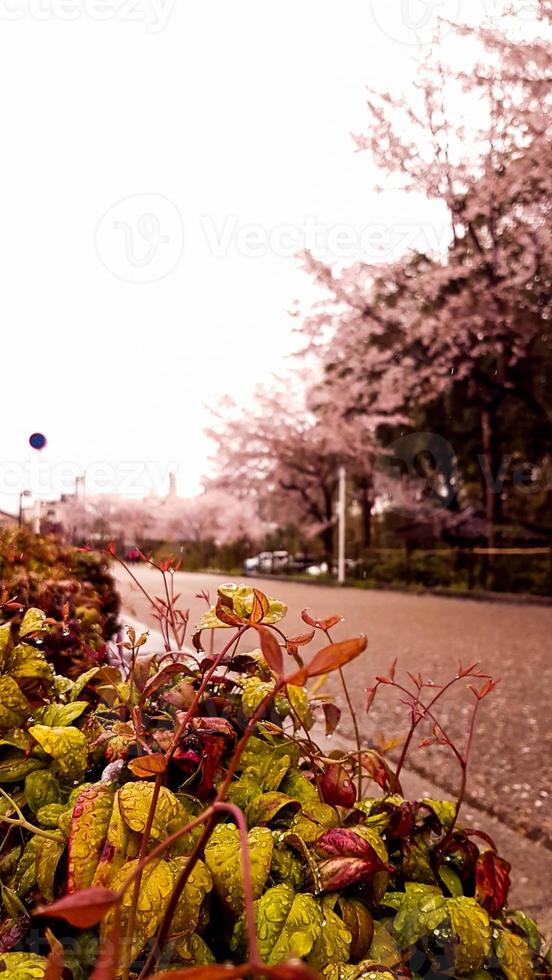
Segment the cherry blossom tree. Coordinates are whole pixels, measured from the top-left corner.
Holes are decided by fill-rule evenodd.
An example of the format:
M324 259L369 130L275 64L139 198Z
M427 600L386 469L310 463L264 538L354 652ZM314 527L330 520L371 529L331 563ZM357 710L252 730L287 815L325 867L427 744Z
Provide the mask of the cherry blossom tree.
M291 391L291 384L258 391L252 407L244 408L226 400L219 410L210 434L216 445L215 474L210 485L246 500L254 501L262 517L279 525L295 523L305 536L319 536L327 559L333 555L336 490L339 466L345 454L336 450L334 436L308 408L306 397L308 389L304 375L299 375L302 386L299 391Z
M482 55L472 71L456 70L432 57L421 69L418 85L408 97L371 93L368 102L370 122L367 134L356 137L357 147L369 151L387 177L397 176L404 190L444 202L450 218L450 247L445 255L410 255L387 266L357 265L338 272L307 256L308 269L327 291L327 302L318 305L305 320L304 331L311 347L319 346L327 401L334 403L340 418L361 420L376 437L390 419L415 421L416 407L433 401L453 386L462 384L466 402L479 409L490 546L493 542L499 495L493 491L491 476L497 469L496 419L504 400L513 397L541 418L549 420L549 408L533 385L534 373L528 367L536 350L550 351L550 319L552 312L552 241L550 233L552 154L552 103L550 83L550 33L530 40L511 37L507 18L500 29L485 26L474 33ZM550 0L539 0L539 27L546 29L552 22ZM456 111L461 91L465 112Z

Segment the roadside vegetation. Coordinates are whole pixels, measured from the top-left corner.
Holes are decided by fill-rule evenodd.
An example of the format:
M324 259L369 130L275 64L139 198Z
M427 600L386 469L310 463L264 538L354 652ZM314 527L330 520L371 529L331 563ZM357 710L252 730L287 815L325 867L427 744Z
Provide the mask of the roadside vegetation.
M0 629L0 900L0 970L16 980L167 978L272 977L282 980L433 977L505 978L511 980L552 976L537 924L521 911L508 908L510 868L484 830L465 829L461 819L476 717L497 683L476 664L465 664L443 685L416 675L402 677L395 661L367 690L366 717L351 716L356 741L350 751L331 750L325 739L339 728L340 710L324 693L324 677L336 672L350 706L345 666L366 651L364 635L335 643L331 635L339 615L320 621L304 612L299 631L284 632L285 604L245 585L220 587L213 601L204 593L205 611L195 631L189 631L189 613L174 589L175 562L152 563L159 573L159 594L149 596L165 649L151 650L147 637L128 629L123 641L99 637L84 613L100 607L100 582L112 613L117 608L106 561L117 556L81 553L28 537L13 580L7 574ZM455 799L409 801L402 796L401 777L411 748L423 744L452 754L458 766L458 791ZM396 694L410 717L410 728L394 765L370 741L370 708L383 689ZM450 739L440 717L440 702L453 688L470 705L467 737L461 745ZM69 595L59 611L37 604L55 567L55 580ZM35 606L23 603L23 580L33 572ZM89 604L73 607L71 595L88 594Z

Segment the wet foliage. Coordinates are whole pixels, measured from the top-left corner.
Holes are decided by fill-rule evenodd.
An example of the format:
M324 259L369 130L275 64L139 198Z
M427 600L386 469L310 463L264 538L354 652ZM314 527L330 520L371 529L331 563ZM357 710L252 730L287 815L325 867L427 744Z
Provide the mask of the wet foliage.
M221 586L186 646L187 611L179 609L171 562L160 565L161 597L152 597L167 649L150 653L148 638L129 629L123 644L107 646L93 665L60 653L54 642L65 622L39 608L6 601L0 628L0 970L16 980L151 977L272 977L284 980L319 975L334 980L449 976L514 980L552 975L537 925L522 912L508 909L510 869L487 835L462 828L461 813L471 741L462 749L450 742L438 716L440 696L456 684L464 686L474 705L472 731L478 709L495 684L473 664L440 688L414 675L402 683L395 666L368 691L368 710L383 685L398 692L411 716L411 729L397 765L361 740L366 720L355 719L358 743L350 750L329 750L324 738L339 726L340 710L324 693L325 676L336 671L346 690L346 664L365 652L365 637L334 641L331 634L340 617L320 621L305 612L300 634L284 634L285 605L247 586ZM456 801L405 800L400 786L401 770L412 742L423 737L423 744L436 742L458 759L461 783Z

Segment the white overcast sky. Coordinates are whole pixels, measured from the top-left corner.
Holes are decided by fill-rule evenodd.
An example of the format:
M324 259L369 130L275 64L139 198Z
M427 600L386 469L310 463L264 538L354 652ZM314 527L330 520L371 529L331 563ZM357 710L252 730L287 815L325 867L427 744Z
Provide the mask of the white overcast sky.
M369 228L368 242L400 248L414 228L438 245L445 228L439 207L392 192L374 193L375 174L367 155L355 153L349 133L366 128L365 86L411 86L418 34L425 39L439 13L478 20L498 9L496 0L263 0L0 0L1 157L0 208L1 313L3 345L0 507L16 510L17 492L27 484L28 436L37 429L48 435L48 446L40 459L49 475L34 473L35 490L68 489L71 473L90 465L91 490L104 480L104 488L136 493L159 481L169 464L177 464L180 493L195 493L211 450L203 432L208 416L205 406L227 393L246 400L255 386L283 368L297 341L288 312L295 299L307 304L312 290L294 255L317 226L318 253L330 259L339 225L357 230L343 261L362 257L360 233ZM139 467L150 464L149 478Z

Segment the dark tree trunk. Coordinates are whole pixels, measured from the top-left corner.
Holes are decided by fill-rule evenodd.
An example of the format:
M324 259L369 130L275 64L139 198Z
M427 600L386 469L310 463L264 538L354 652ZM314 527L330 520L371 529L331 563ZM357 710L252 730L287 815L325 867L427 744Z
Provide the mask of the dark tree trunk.
M497 457L495 433L495 417L492 408L484 408L481 417L481 423L484 465L483 480L484 500L487 529L487 545L490 549L495 547L495 528L500 517L501 491L500 464Z
M334 499L333 490L326 487L324 487L322 491L324 502L324 508L326 521L326 525L319 534L322 541L324 550L324 556L330 567L334 554L334 511L333 513Z
M372 513L373 501L367 489L362 489L360 500L362 529L362 540L364 548L370 548L372 539Z
M329 525L320 532L320 536L324 550L324 558L330 565L333 557L334 543L334 530L333 525Z

